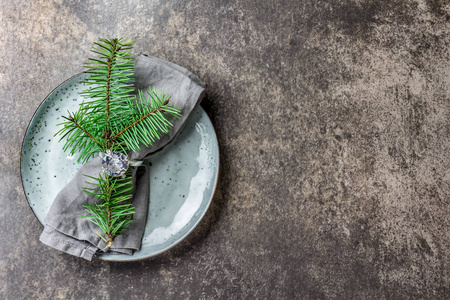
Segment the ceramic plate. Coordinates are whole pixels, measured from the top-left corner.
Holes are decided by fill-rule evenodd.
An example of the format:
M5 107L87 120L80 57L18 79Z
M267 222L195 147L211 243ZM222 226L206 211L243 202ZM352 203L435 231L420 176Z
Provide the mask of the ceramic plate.
M104 260L125 261L139 260L157 255L172 247L181 241L193 230L203 217L209 206L213 196L218 178L219 160L218 144L213 126L204 110L199 106L190 117L176 141L148 160L153 164L150 170L150 182L149 211L141 250L135 252L132 256L122 255L103 254L99 257ZM87 76L82 73L66 81L59 86L43 101L30 122L23 141L21 157L21 171L24 190L30 206L38 219L42 224L57 193L69 182L80 166L73 157L69 156L62 151L63 143L53 136L57 130L57 124L62 121L61 115L76 110L82 99L78 93L86 88L80 81Z

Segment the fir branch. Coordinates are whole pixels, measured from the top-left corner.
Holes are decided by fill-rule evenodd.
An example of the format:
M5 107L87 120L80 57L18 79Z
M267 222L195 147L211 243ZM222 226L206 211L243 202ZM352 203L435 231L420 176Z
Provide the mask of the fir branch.
M168 100L166 100L163 104L156 109L148 113L140 118L136 120L131 124L126 127L112 137L112 140L115 140L121 135L128 130L135 126L139 123L143 121L145 119L149 117L162 109L163 106L168 104Z
M63 149L73 154L80 152L78 161L86 162L95 152L119 151L127 155L130 150L138 151L142 145L150 146L172 127L170 119L182 117L179 109L169 105L169 97L162 92L159 98L155 90L147 92L148 100L141 91L134 95L134 56L129 53L132 48L132 42L125 39L100 39L91 50L98 56L91 59L85 65L90 76L82 82L90 87L80 94L85 97L77 112L63 118L68 121L58 124L64 127L55 134L67 139ZM114 237L126 232L127 226L131 223L135 208L128 202L132 197L133 184L130 170L126 172L125 178L112 177L100 174L99 177L89 177L92 181L93 187L84 191L100 200L94 205L84 204L90 221L97 225L103 233L98 235L107 243L106 249L112 245Z
M112 244L114 237L127 231L126 226L132 222L131 216L136 212L131 203L124 204L121 202L131 200L133 185L131 173L130 169L125 175L125 178L118 177L102 176L97 177L87 176L94 182L86 182L94 187L85 189L85 192L99 198L100 202L93 205L83 204L88 214L82 217L88 217L90 221L98 226L102 231L105 236L101 236L106 243L106 248L109 248Z
M153 90L148 92L148 101L144 96L143 92L139 90L134 102L129 101L128 106L129 114L122 118L120 124L124 126L112 137L112 146L117 140L120 145L124 145L129 149L136 151L140 150L141 144L151 146L155 140L159 139L162 133L167 133L172 126L168 118L177 118L181 117L180 109L168 105L170 98L162 92L158 98L157 92Z
M77 123L73 117L69 115L69 117L68 118L64 117L62 117L72 122L74 126L75 126L81 130L85 135L91 139L100 147L102 147L101 143L96 140L95 137L94 137L88 132L78 123Z
M80 110L71 115L70 112L68 117L63 116L63 118L68 121L58 124L65 126L54 135L62 135L60 141L66 137L66 142L63 147L63 151L69 151L71 156L79 152L78 162L86 162L94 153L102 150L102 140L90 133L91 132L95 132L95 127L90 126L89 122L86 123L85 114Z

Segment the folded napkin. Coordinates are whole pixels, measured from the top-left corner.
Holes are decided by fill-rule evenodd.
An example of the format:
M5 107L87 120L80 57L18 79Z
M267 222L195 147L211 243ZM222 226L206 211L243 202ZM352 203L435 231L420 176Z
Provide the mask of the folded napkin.
M45 220L44 229L39 240L51 247L88 260L92 259L96 252L106 248L106 243L95 233L101 230L86 218L80 217L87 214L82 204L86 203L91 205L98 201L95 197L84 192L83 188L87 187L85 175L96 176L101 172L101 158L96 156L80 167L74 178L62 189L56 197ZM191 113L201 101L204 93L205 84L195 75L186 69L168 61L145 55L141 55L136 58L135 67L135 88L144 92L152 88L158 91L164 90L167 95L171 96L170 105L181 108L182 117L173 121L173 126L168 133L164 135L150 147L143 146L140 151L129 153L129 159L138 160L143 160L158 152L174 140L186 122ZM134 195L132 202L136 212L133 216L134 221L128 226L129 231L115 238L108 252L115 253L133 254L134 250L140 249L147 216L149 200L149 182L148 167L145 163L141 166L133 167Z

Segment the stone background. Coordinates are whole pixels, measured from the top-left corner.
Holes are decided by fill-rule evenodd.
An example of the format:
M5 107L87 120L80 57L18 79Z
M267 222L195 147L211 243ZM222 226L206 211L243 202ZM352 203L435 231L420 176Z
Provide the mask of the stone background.
M0 223L0 299L401 299L448 299L450 295L450 34L450 2L443 0L379 1L361 0L295 1L218 0L170 1L105 0L101 1L18 1L0 0ZM132 263L88 262L50 249L37 241L42 228L30 209L22 189L19 164L21 144L28 122L44 97L64 80L81 71L92 43L100 36L125 36L134 39L136 55L142 52L175 62L191 70L208 84L207 96L202 105L211 118L217 132L221 154L220 182L211 208L198 228L186 240L170 251L153 259Z

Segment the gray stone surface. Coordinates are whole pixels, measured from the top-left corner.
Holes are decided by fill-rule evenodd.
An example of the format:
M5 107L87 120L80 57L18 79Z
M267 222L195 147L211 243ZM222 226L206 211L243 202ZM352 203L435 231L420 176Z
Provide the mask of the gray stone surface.
M450 3L444 0L378 1L361 0L297 1L206 1L16 1L0 0L0 206L0 299L393 299L448 299L450 292L450 52ZM19 168L21 142L30 118L44 97L63 80L81 71L91 45L100 36L130 36L135 42L135 53L146 53L170 60L190 69L209 85L203 104L217 130L221 154L220 182L211 208L195 232L178 246L154 259L132 263L87 262L53 250L38 242L41 226L29 208L22 189Z

